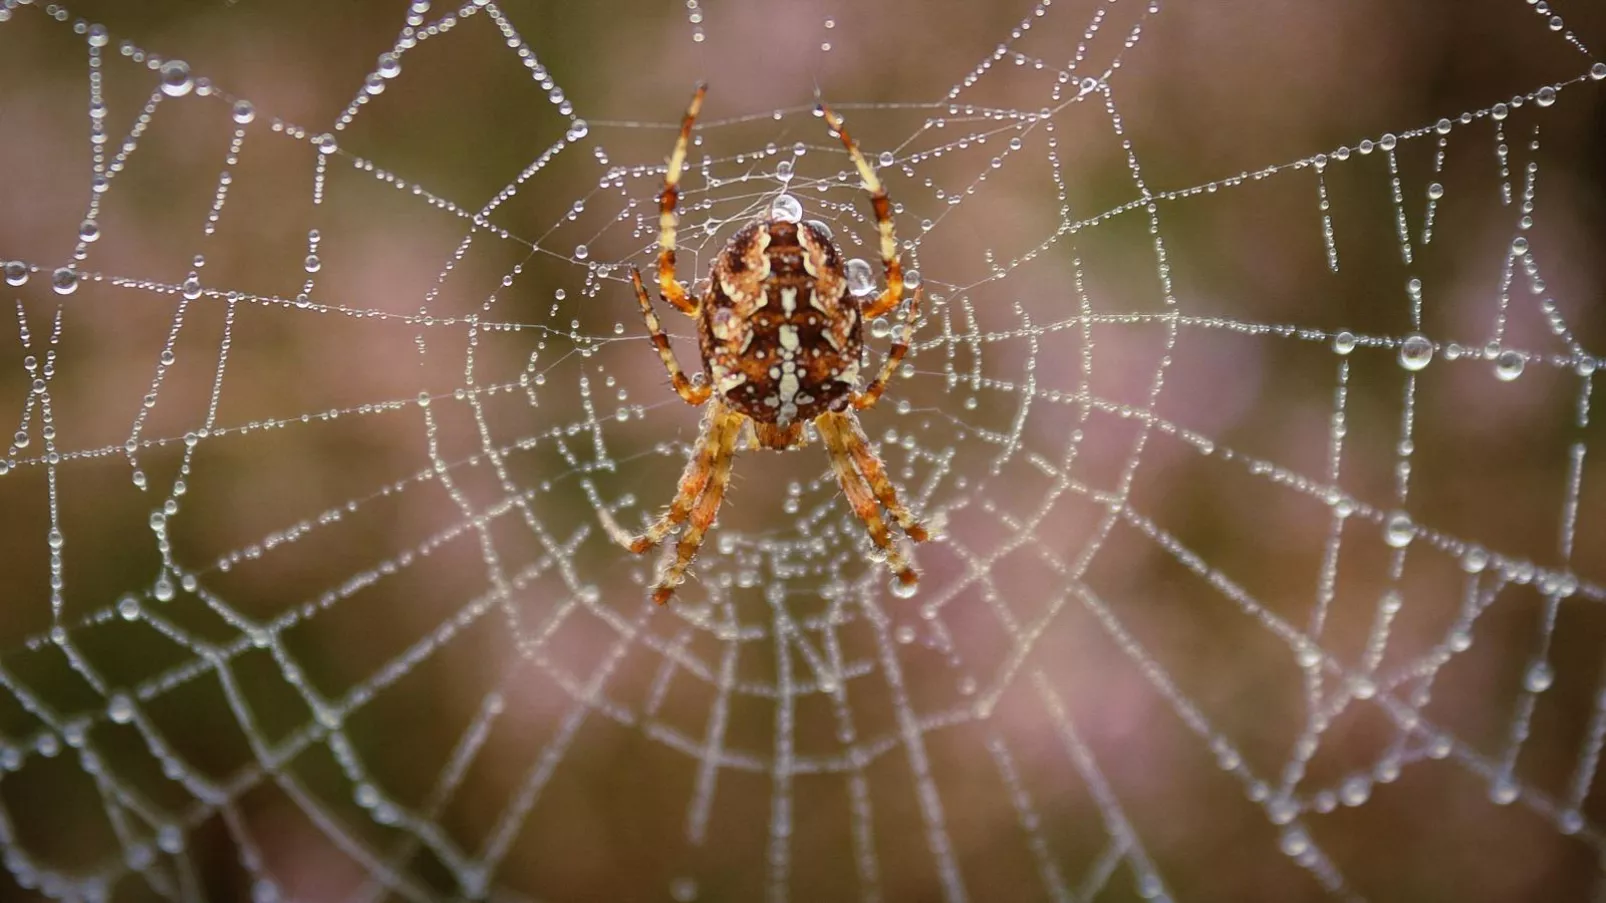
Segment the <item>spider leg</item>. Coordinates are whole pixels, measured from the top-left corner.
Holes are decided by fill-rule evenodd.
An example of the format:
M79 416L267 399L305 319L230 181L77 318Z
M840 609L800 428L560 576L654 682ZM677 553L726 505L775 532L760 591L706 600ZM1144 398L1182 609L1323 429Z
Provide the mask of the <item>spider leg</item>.
M911 298L901 331L896 332L888 353L877 376L864 390L854 393L851 403L856 410L868 409L878 401L891 377L906 355L919 313L923 291L916 289Z
M877 504L877 500L859 473L839 420L843 415L828 412L815 420L841 487L855 514L865 525L873 543L886 553L887 564L902 584L911 586L918 582L918 575L902 551L894 541Z
M691 510L687 528L676 545L674 559L663 568L652 594L654 602L661 605L667 603L680 583L702 544L708 530L715 520L729 481L736 442L744 416L724 409L714 415L709 429L712 454L711 470L703 494Z
M928 531L899 499L895 488L888 477L883 463L870 448L868 441L856 417L849 413L829 413L837 421L837 427L855 464L879 502L892 516L902 530L915 542L924 542L930 537Z
M819 108L830 129L837 133L859 173L865 190L869 192L880 235L880 251L888 286L876 300L863 310L863 317L868 320L883 316L897 307L904 295L904 281L902 268L898 253L889 197L875 172L836 115L822 103Z
M710 407L704 420L698 440L681 476L677 493L666 512L644 532L622 543L634 553L642 554L661 543L677 526L687 520L695 503L702 495L717 465L721 409L716 405Z
M638 269L632 266L631 275L632 283L645 321L651 335L651 339L668 372L674 389L684 401L692 405L701 405L707 401L712 391L711 386L693 384L682 371L672 351L669 340L652 306Z
M706 92L706 84L699 84L683 118L677 141L669 160L662 191L659 198L660 210L660 250L658 258L658 278L661 296L669 303L688 316L696 316L698 309L697 301L689 297L676 275L676 233L678 218L676 211L679 197L678 185L684 166L691 131Z

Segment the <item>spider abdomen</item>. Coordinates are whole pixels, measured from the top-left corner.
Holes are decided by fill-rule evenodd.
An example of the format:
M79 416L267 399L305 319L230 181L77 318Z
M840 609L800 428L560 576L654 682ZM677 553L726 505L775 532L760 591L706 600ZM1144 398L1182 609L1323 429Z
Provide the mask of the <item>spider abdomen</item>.
M705 372L711 386L729 406L760 424L772 424L790 435L792 427L829 410L841 410L856 387L862 346L862 325L857 300L847 293L842 256L822 229L810 224L768 219L743 228L730 241L714 263L708 293L700 307L699 336Z

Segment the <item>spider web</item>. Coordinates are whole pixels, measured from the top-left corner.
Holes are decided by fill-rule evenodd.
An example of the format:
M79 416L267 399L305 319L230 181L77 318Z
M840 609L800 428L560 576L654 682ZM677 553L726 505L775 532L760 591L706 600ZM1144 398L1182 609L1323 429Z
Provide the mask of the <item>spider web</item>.
M1590 386L1600 360L1602 14L1587 3L1177 4L1076 0L1018 5L636 4L627 10L536 4L27 4L0 5L0 253L15 326L0 371L0 418L17 425L0 462L0 613L0 897L89 900L1576 899L1601 890L1604 808L1594 784L1606 731L1606 494ZM647 344L626 276L656 253L656 196L679 113L698 77L713 85L682 186L681 278L695 282L739 225L794 200L854 257L874 262L874 225L853 168L813 111L817 83L888 181L903 251L927 295L908 359L865 425L901 491L938 535L914 550L924 576L914 594L895 591L837 490L821 448L742 456L719 523L672 606L649 604L653 565L614 546L602 524L637 528L668 502L697 428ZM685 320L661 311L690 370L697 348ZM870 328L875 365L897 316Z

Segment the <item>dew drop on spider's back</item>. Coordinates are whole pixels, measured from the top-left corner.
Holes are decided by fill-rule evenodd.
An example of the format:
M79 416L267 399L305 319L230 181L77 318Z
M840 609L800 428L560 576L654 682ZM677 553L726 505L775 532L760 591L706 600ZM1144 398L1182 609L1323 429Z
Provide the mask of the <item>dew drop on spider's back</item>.
M846 265L846 272L847 286L850 293L856 297L865 297L874 293L875 289L871 268L868 262L862 259L856 258L849 260Z
M796 198L788 194L783 193L775 198L771 205L770 212L770 217L774 220L785 222L794 223L801 221L803 213L802 205Z
M889 590L892 595L901 599L908 599L914 597L918 591L918 584L905 583L894 576L889 583Z

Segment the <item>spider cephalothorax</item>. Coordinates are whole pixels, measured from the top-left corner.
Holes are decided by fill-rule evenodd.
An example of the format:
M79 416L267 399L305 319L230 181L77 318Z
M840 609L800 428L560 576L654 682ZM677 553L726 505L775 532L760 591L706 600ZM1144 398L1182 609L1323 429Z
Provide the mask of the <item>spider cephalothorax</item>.
M774 216L739 230L715 260L706 292L692 298L676 277L676 206L689 137L706 91L700 85L685 115L660 194L660 242L658 277L661 299L696 320L706 380L695 384L682 373L638 272L632 268L632 282L653 342L681 399L706 408L701 434L668 511L638 537L614 533L625 546L641 554L664 540L681 522L688 525L654 587L653 600L666 603L684 577L720 507L742 425L751 422L758 446L780 450L803 444L806 423L812 423L823 441L845 496L900 582L912 587L919 577L894 541L880 509L884 508L913 541L926 540L928 533L900 501L882 463L871 449L854 412L873 406L907 350L908 335L918 316L919 290L910 298L902 333L895 338L877 377L861 391L858 386L864 320L891 314L903 301L905 288L887 196L875 173L833 113L822 106L819 111L844 144L872 200L887 288L865 306L848 292L841 254L822 227Z

